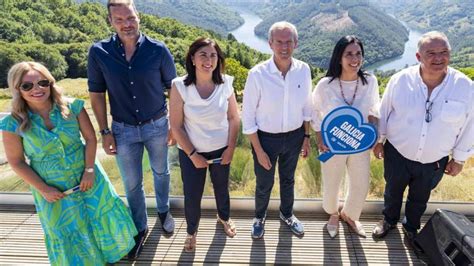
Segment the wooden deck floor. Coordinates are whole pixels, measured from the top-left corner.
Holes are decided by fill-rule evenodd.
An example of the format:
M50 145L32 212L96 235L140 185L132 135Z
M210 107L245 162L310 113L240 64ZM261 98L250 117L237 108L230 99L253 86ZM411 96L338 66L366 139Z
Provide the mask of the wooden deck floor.
M238 232L235 238L227 238L222 230L222 226L216 223L215 211L204 211L202 217L197 238L197 249L195 253L185 253L182 248L186 234L186 224L182 209L176 209L172 211L176 221L176 229L173 235L164 235L155 215L149 217L150 234L146 241L144 249L139 259L133 263L123 260L116 264L184 264L199 263L252 264L276 263L284 264L424 264L413 251L405 247L402 231L400 227L392 232L382 241L375 242L370 236L364 239L350 232L346 224L341 224L340 233L335 239L330 239L323 227L328 216L321 214L302 213L296 214L305 225L305 235L300 238L293 235L289 230L286 225L280 222L276 212L270 212L265 226L266 232L264 238L259 240L251 240L250 233L253 212L247 211L234 212L232 218L236 223ZM47 264L48 260L43 238L43 233L37 216L33 207L23 207L7 205L0 205L0 265L16 263L27 264ZM369 233L380 216L363 215L361 221Z

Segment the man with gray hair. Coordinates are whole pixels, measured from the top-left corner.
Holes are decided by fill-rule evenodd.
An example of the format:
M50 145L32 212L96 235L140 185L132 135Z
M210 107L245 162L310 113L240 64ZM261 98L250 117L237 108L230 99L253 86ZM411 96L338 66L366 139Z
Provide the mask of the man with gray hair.
M127 198L138 234L135 238L136 244L129 254L129 259L134 259L138 257L148 233L147 214L143 181L142 159L146 148L153 174L155 195L159 219L164 232L170 233L174 232L175 223L169 208L169 193L170 177L168 165L168 150L167 143L169 139L167 108L165 90L171 88L171 82L176 76L176 71L172 55L164 44L149 37L139 31L139 25L140 21L138 13L132 0L109 0L107 5L108 11L108 20L116 33L111 38L96 43L89 49L88 66L88 83L92 107L99 126L104 151L109 155L114 155L121 174ZM107 119L106 91L109 97L112 119L111 128Z
M442 32L428 32L420 38L416 55L419 65L407 68L392 76L387 86L381 103L379 129L380 138L373 150L377 158L384 158L384 174L386 182L384 197L384 219L377 224L373 231L373 238L383 238L399 222L404 190L409 187L405 210L405 216L402 222L407 242L415 249L414 240L420 227L420 219L426 209L431 190L435 188L444 174L455 176L461 172L465 161L473 154L474 134L473 124L474 116L474 91L473 82L463 74L449 66L451 48L447 38Z
M255 66L249 72L244 91L242 117L244 134L248 135L251 143L254 162L254 170L256 177L255 208L256 207L251 236L256 239L263 237L266 213L273 185L276 166L278 161L278 169L280 185L280 217L289 227L295 235L304 235L304 228L300 221L293 215L294 189L294 176L299 155L306 157L309 152L309 122L311 118L311 72L307 64L292 57L293 52L297 45L298 38L297 31L294 25L284 21L273 24L269 31L269 44L274 53L270 59Z

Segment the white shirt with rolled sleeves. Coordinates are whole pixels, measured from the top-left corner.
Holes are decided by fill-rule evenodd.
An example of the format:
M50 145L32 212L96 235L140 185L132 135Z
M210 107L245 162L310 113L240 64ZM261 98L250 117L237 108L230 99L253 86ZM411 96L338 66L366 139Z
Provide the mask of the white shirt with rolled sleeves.
M344 101L339 84L339 80L337 78L329 82L332 77L324 77L317 84L312 94L312 105L313 109L311 125L316 132L321 131L321 125L322 121L326 115L336 108L347 105ZM380 100L378 83L376 77L372 75L366 75L367 84L363 85L361 79L359 78L358 88L352 106L360 111L363 117L363 121L367 124L369 115L376 117L379 117ZM351 99L354 94L357 81L341 81L346 99Z
M311 120L311 74L309 66L305 63L296 59L292 59L291 67L284 78L274 62L273 57L268 60L261 63L252 68L249 72L244 91L242 112L243 134L252 134L259 130L271 133L282 133L295 130L302 126L303 122Z
M473 82L461 72L449 67L448 72L441 84L432 91L429 101L433 102L430 112L432 117L430 122L425 121L426 110L425 106L428 98L428 90L420 75L420 66L413 66L399 72L390 79L383 97L380 110L381 117L379 123L379 134L389 140L396 149L407 159L423 163L432 163L448 155L459 161L466 161L474 152L474 130L473 125L474 121L474 91Z

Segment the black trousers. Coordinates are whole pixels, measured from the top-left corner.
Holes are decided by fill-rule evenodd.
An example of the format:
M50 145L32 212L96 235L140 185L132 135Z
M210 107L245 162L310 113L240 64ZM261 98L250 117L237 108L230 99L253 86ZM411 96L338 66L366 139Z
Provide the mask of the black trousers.
M197 230L201 214L201 201L203 194L206 178L207 168L196 168L187 155L179 148L179 159L183 184L185 203L185 214L187 225L187 234L194 234ZM228 221L230 214L230 202L228 186L230 166L230 164L224 165L218 163L209 165L210 176L213 186L216 203L219 217L223 220ZM199 154L209 160L210 159L220 158L227 147L225 147L218 150Z
M407 159L401 155L388 140L384 146L384 176L386 183L384 197L384 208L383 212L384 218L388 223L394 225L399 221L404 192L407 187L409 188L405 209L405 216L402 223L407 231L416 232L420 227L420 219L426 209L430 194L440 181L444 173L448 160L448 155L435 162L425 164Z

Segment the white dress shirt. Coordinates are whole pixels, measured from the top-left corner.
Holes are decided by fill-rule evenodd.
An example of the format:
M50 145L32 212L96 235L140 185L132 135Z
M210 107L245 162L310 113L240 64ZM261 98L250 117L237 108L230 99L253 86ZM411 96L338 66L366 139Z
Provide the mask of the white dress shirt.
M474 91L473 82L462 73L452 68L448 68L448 72L442 83L435 88L428 99L428 89L420 75L420 66L413 66L399 72L390 79L383 97L380 110L381 116L379 124L379 132L382 137L386 137L401 154L407 159L423 163L431 163L451 154L455 160L465 161L473 154L474 136L473 122L474 110ZM426 107L432 103L430 112L432 118L430 122L425 122Z
M312 95L312 105L313 109L311 125L316 132L321 131L321 125L322 121L326 115L336 108L347 105L344 101L341 91L338 78L337 78L330 82L331 77L324 77L318 82ZM367 124L369 115L376 117L379 117L379 103L380 105L379 89L377 79L372 75L366 75L367 84L363 85L361 79L359 78L357 87L358 87L352 106L360 111L363 117L363 121ZM350 102L355 92L357 81L341 81L341 83L346 100Z
M228 109L228 100L231 96L234 90L232 85L233 81L233 76L224 75L224 84L217 85L211 95L205 99L201 98L194 84L185 87L184 80L185 76L176 78L172 82L176 87L184 102L183 108L184 118L184 127L189 139L195 148L197 152L209 152L217 150L228 145L229 126L227 113Z
M311 75L309 66L305 63L296 59L292 59L291 67L284 78L274 62L273 57L268 60L259 64L252 68L249 72L244 91L242 112L243 134L252 134L259 130L271 133L282 133L295 130L302 126L303 121L311 121Z

